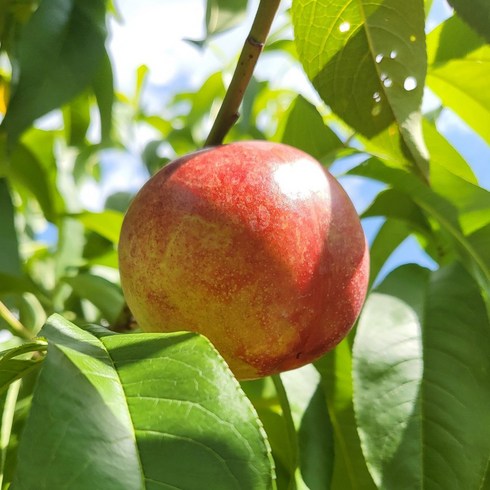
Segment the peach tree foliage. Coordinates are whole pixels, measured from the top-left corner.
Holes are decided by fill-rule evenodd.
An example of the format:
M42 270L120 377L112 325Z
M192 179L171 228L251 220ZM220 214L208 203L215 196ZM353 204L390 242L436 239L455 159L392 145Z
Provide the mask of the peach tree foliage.
M432 2L392 0L291 0L272 31L260 59L279 55L305 72L318 96L297 94L261 79L251 78L241 109L241 116L225 140L264 139L291 144L330 166L354 155L348 174L361 178L367 194L375 181L379 190L361 216L366 223L378 216L381 225L370 242L371 264L370 291L357 325L340 345L312 365L271 377L238 383L210 343L196 334L135 334L118 282L116 250L122 218L131 196L121 193L109 196L102 212L88 212L77 197L87 180L102 186L104 152L137 152L150 175L174 157L203 147L209 122L227 90L222 72L212 73L196 91L174 92L161 112L148 110L143 103L148 68L139 67L133 94L115 94L110 58L106 50L108 16L117 16L117 5L100 0L5 0L0 7L0 110L2 114L0 172L0 327L3 331L0 359L0 488L23 489L262 489L490 489L490 196L464 158L437 129L441 111L450 110L486 143L490 143L490 5L483 0L451 0L455 14L429 31L426 21ZM193 42L203 51L220 42L218 34L244 21L247 1L207 0L205 40ZM408 262L386 275L382 266L409 236L434 263L433 270ZM127 137L142 128L151 128L156 137L142 149ZM420 111L425 88L438 97L441 109L427 113ZM41 130L36 120L53 110L59 117L59 127ZM47 223L57 239L47 245L41 233Z

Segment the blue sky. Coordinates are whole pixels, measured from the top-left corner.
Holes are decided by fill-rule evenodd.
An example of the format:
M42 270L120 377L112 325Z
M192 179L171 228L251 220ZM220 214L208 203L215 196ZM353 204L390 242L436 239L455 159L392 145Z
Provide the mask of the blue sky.
M251 0L248 20L240 27L217 38L209 49L201 52L183 39L202 39L204 35L204 0L116 0L122 21L111 22L111 34L109 46L115 70L117 89L130 95L134 89L136 68L144 63L150 68L149 77L142 102L156 111L163 108L162 101L170 94L191 88L197 88L209 74L228 66L240 47L248 31L257 2ZM147 141L155 137L152 131L137 133L132 153L113 152L106 155L103 162L105 178L102 187L102 194L96 185L86 185L82 197L88 208L99 210L106 196L118 190L137 190L148 177L142 169L138 156ZM490 173L487 169L490 162L490 148L454 114L446 110L438 123L439 129L471 164L483 187L490 188ZM285 60L276 64L263 63L259 61L256 71L257 77L272 80L274 85L293 89L311 96L313 92L301 69ZM340 179L360 212L381 187L356 177L348 177ZM402 244L386 265L384 272L408 261L415 261L434 268L434 264L420 249L412 237ZM435 0L427 23L429 31L452 13L445 0ZM380 219L369 219L364 223L367 235L371 240L380 224ZM437 98L427 92L423 105L424 111L438 106ZM345 162L332 167L334 174L345 166ZM285 8L289 2L283 1L281 8Z

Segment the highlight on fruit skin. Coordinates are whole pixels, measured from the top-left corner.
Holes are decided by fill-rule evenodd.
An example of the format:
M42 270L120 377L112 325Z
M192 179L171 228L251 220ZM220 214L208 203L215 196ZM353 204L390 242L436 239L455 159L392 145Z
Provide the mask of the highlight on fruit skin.
M283 144L259 141L233 143L201 150L178 159L163 168L146 183L135 197L124 219L119 246L121 283L126 300L141 329L149 332L194 331L207 336L227 362L238 379L252 379L296 368L314 360L337 345L347 334L357 319L366 295L369 272L369 251L358 216L349 198L335 178L310 156L299 150Z

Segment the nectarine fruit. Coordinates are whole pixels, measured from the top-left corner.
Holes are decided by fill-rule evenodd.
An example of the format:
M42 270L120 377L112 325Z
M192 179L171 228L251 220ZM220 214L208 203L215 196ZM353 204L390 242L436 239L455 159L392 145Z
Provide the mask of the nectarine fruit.
M238 379L251 379L295 368L310 362L332 348L347 334L359 314L367 289L369 260L367 244L358 216L349 198L338 182L316 160L299 150L283 144L253 141L233 143L201 150L178 159L163 168L146 183L135 197L124 219L119 246L121 283L128 304L138 324L144 331L161 332L191 330L206 335L228 363Z

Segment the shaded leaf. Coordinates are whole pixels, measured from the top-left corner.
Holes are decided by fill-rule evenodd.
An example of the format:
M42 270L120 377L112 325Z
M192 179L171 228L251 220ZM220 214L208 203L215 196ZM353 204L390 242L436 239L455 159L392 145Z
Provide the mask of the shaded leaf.
M399 220L404 221L410 225L412 229L429 234L431 233L431 227L429 222L419 206L406 194L396 189L388 189L379 193L369 207L363 212L362 217L382 216Z
M268 449L256 414L222 359L204 338L192 333L115 335L99 326L83 331L58 316L52 316L41 332L49 341L48 353L39 376L30 413L19 448L19 465L11 489L55 489L85 490L95 483L105 490L123 490L168 488L259 489L272 488L272 472Z
M385 263L391 255L398 247L412 232L410 225L405 222L394 219L388 219L383 224L373 241L370 248L370 277L369 284L372 286Z
M313 105L300 95L296 98L288 115L282 134L281 139L282 143L288 144L302 150L311 155L318 160L322 160L344 146L342 142L339 138L324 122L322 117Z
M311 364L302 368L281 374L281 378L288 398L293 426L297 433L298 455L297 454L299 488L303 487L312 490L329 490L333 474L334 452L333 431L328 413L327 406L318 371Z
M68 277L64 278L64 282L68 283L79 297L90 301L101 311L103 315L111 324L115 322L119 316L124 305L124 299L120 288L109 281L101 277L86 273L82 273L72 277Z
M34 352L39 351L45 351L47 343L43 340L35 340L30 342L26 342L6 350L0 351L0 362L2 362Z
M9 133L11 141L16 139L35 119L66 103L91 83L105 53L104 43L106 35L105 20L105 6L103 0L43 0L23 30L19 48L19 80L13 92L5 118L1 126Z
M90 124L90 103L89 94L85 92L81 94L73 100L63 110L65 134L67 144L73 146L83 145L86 140L86 134Z
M26 291L37 292L33 284L25 277L21 277L14 275L7 274L0 272L0 294L11 293L22 293Z
M402 136L401 147L417 165L421 174L426 176L428 171L427 156L421 129L420 109L426 72L426 60L424 27L425 23L423 0L408 3L402 0L394 0L370 2L365 1L345 3L332 0L294 0L292 12L296 43L300 59L308 76L324 101L331 107L333 111L357 131L369 138L380 133L396 121Z
M0 352L0 394L3 394L8 388L11 383L26 376L39 368L43 359L42 358L32 359L31 356L25 356L37 352L44 352L46 349L46 343L40 340L39 341L29 342L25 343L13 348L6 350Z
M21 275L21 265L19 253L19 246L17 234L14 221L14 209L11 198L8 184L6 178L0 178L0 228L1 232L0 245L0 273L18 277Z
M278 377L248 381L240 383L255 407L267 433L274 457L279 488L292 488L316 490L329 490L333 467L333 435L319 374L311 364L298 369L283 373Z
M490 265L480 253L474 247L462 230L457 206L450 199L440 195L409 173L400 169L391 167L376 159L371 158L349 172L386 182L407 195L430 217L436 220L441 228L452 241L454 249L468 268L482 284L484 288L490 291ZM475 205L476 219L481 222L488 218L488 214L477 207L488 197L480 199L484 190L460 179L473 189L477 189L476 194L469 193L471 206ZM468 187L462 190L465 200L468 196ZM461 201L461 206L466 205L465 201ZM468 221L471 223L471 212ZM445 169L439 169L443 174ZM471 201L474 196L476 201ZM452 179L458 178L453 175Z
M361 448L353 407L352 374L351 376L352 358L348 339L345 339L333 350L314 363L321 376L321 382L324 393L333 430L334 438L334 465L331 488L341 490L375 490L376 488L368 470Z
M102 59L93 79L92 84L93 90L96 98L100 116L101 134L101 140L103 143L111 141L113 111L114 95L114 82L111 62L107 53L104 51Z
M433 273L418 266L411 265L395 270L368 300L360 319L354 346L355 405L363 449L375 482L382 489L407 489L428 488L435 483L446 489L479 488L484 477L490 452L490 388L487 381L490 371L490 326L478 286L465 270L455 264Z
M8 176L14 183L28 190L38 202L47 220L52 221L56 221L56 208L54 200L54 194L52 194L53 187L51 185L48 173L43 165L29 147L20 142L15 148L11 155L10 160L11 163L8 169Z
M490 43L490 4L485 0L474 0L470 1L466 0L448 0L449 4L454 8L458 15L462 18L474 29Z
M0 362L0 394L7 390L11 383L31 373L40 367L42 361L29 359L10 359L5 361Z

